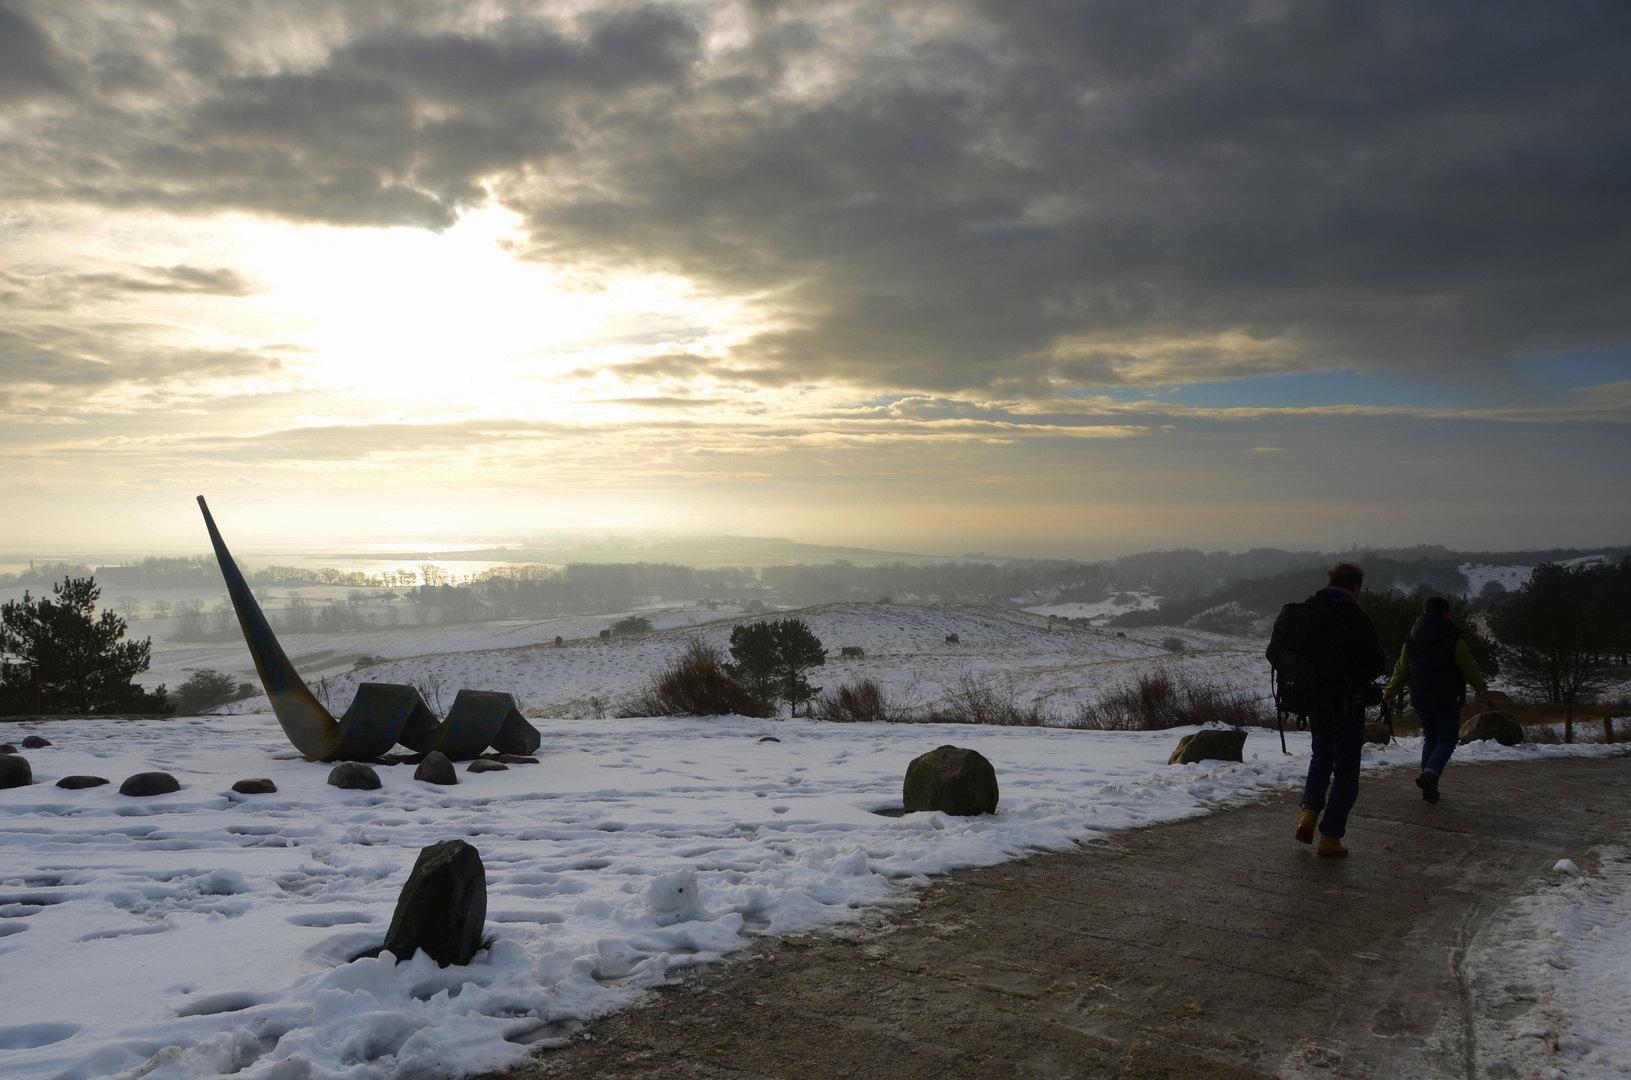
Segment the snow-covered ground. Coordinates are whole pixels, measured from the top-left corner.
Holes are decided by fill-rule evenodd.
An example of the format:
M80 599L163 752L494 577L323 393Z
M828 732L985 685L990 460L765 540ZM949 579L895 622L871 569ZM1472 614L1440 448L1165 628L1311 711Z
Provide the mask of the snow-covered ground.
M1163 600L1161 596L1139 593L1118 593L1093 602L1060 602L1026 606L1024 610L1044 616L1095 621L1107 621L1116 616L1134 611L1158 608Z
M36 786L0 791L0 1074L10 1078L173 1077L338 1078L430 1077L498 1067L582 1020L627 1006L678 970L740 950L754 934L789 934L847 923L870 906L906 904L931 875L1087 842L1110 830L1181 818L1301 782L1307 737L1291 734L1292 756L1282 756L1273 732L1252 731L1243 764L1165 765L1180 730L1146 733L719 719L542 720L541 764L461 777L451 789L414 781L408 767L382 768L384 788L369 793L327 787L328 766L297 758L268 714L186 719L0 723L0 739L43 733L54 745L30 752ZM491 946L466 967L347 958L380 943L404 878L421 846L458 836L478 846L487 868ZM947 741L978 749L996 764L1003 797L997 815L963 820L932 812L889 818L909 759ZM182 783L179 793L137 800L116 793L123 777L158 768ZM1460 760L1600 752L1598 747L1494 747L1466 748ZM1412 762L1420 751L1411 740L1368 756L1369 765ZM110 778L111 786L75 791L54 787L59 777L83 772ZM232 781L265 776L277 783L277 795L237 796Z
M1493 920L1488 945L1471 950L1466 965L1481 1018L1477 1035L1480 1075L1532 1076L1576 1080L1631 1077L1631 851L1613 849L1603 852L1596 873L1584 873L1570 861L1560 862L1552 873L1553 883L1539 894L1520 899Z
M830 654L826 665L809 673L811 683L831 688L866 677L878 682L893 701L905 706L934 705L968 675L1011 683L1019 699L1065 718L1112 687L1157 667L1175 665L1198 678L1268 696L1264 641L1168 627L1117 632L1049 623L1044 616L990 608L854 604L808 608L793 613L807 622ZM557 648L550 644L502 648L490 637L484 647L404 658L329 677L327 690L332 710L343 711L362 680L418 685L449 706L458 687L510 692L528 716L591 716L615 708L696 637L724 650L734 623L749 620L740 614L692 627L676 612L666 630L605 640L585 636ZM243 713L267 708L264 696L230 707ZM863 659L842 659L838 652L844 645L863 648ZM1160 643L1173 636L1186 643L1184 653L1173 653Z
M1458 567L1468 580L1468 595L1475 597L1480 595L1485 586L1492 581L1498 582L1507 592L1516 591L1527 583L1534 567L1528 566L1481 564L1468 563Z

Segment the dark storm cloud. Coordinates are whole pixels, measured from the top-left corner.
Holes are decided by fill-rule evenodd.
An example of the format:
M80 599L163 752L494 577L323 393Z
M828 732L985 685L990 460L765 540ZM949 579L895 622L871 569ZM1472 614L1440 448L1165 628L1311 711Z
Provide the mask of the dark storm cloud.
M289 18L325 47L254 47L270 31L233 4L174 21L168 36L96 41L83 57L52 57L50 42L92 40L88 30L53 32L51 7L11 13L42 88L72 61L123 88L14 118L0 157L0 181L14 194L193 210L240 208L336 224L446 226L488 191L526 217L532 258L608 272L666 269L761 302L774 319L709 372L777 385L813 381L1043 397L1062 385L1132 384L1344 366L1456 372L1478 361L1631 342L1631 127L1631 8L1621 2L1433 4L1182 0L1163 3L1063 2L848 6L791 3L745 7L614 4L588 16L483 18L484 8L304 6ZM630 377L678 376L683 362L657 362Z

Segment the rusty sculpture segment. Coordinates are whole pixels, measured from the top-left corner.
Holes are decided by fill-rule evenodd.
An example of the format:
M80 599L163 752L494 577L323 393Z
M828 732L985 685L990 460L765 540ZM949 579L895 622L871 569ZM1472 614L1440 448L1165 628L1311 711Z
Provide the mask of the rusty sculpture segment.
M540 745L541 735L520 713L509 693L460 690L445 723L437 720L414 687L400 684L361 683L349 709L339 721L312 695L286 655L218 532L203 496L198 501L241 628L263 686L286 737L305 757L320 761L369 760L380 757L398 743L420 753L439 751L456 761L477 757L490 746L501 753L531 755Z

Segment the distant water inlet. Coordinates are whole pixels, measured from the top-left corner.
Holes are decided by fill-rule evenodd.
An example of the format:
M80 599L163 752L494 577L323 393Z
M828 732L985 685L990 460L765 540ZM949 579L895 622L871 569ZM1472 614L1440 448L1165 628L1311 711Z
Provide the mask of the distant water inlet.
M363 683L343 717L337 721L308 689L282 648L218 531L203 496L198 501L246 643L280 726L293 745L306 757L321 761L367 760L378 758L399 743L419 753L438 751L455 761L476 758L490 747L501 753L531 755L540 745L540 733L521 715L509 693L460 690L445 722L438 721L413 686L381 683Z

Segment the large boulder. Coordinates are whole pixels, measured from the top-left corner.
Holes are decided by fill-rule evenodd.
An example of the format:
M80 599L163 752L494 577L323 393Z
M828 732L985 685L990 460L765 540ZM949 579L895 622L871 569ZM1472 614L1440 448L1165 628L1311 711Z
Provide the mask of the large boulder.
M107 779L99 776L81 774L65 776L58 780L55 786L62 789L77 790L107 785L111 782Z
M330 773L327 780L327 784L344 789L371 790L379 789L382 785L378 773L371 767L361 762L340 762Z
M1205 760L1242 761L1244 744L1247 734L1244 730L1207 729L1182 738L1169 758L1169 764L1191 764Z
M29 786L33 783L31 766L27 759L17 754L0 754L0 789Z
M906 812L939 811L952 815L969 816L995 812L1000 796L995 770L988 759L975 750L944 745L912 760L908 766L903 783L903 799Z
M120 795L134 797L148 797L177 792L181 786L174 776L166 772L156 771L132 775L123 782L120 789Z
M21 746L26 749L35 749L47 747L53 745L50 740L38 735L31 734L25 737L21 741Z
M1523 741L1524 735L1521 723L1510 713L1499 711L1487 711L1476 715L1467 720L1460 729L1459 742L1463 745L1473 742L1493 739L1505 746L1517 745Z
M440 751L432 751L417 765L413 779L439 785L456 785L458 781L455 768L451 760Z
M416 950L422 949L441 966L467 964L480 947L487 909L485 871L477 849L463 840L449 840L423 848L402 890L383 947L401 961L411 958Z
M15 754L18 752L18 748L15 744L6 743L4 744L0 744L0 755L9 754Z

